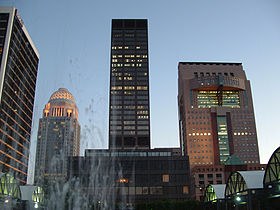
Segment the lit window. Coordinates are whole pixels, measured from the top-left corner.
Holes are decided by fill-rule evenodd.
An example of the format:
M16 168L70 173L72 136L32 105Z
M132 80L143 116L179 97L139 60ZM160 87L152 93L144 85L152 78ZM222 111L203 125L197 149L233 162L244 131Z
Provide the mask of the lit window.
M122 90L122 86L113 86L112 85L111 90Z
M149 88L146 86L137 86L137 90L147 90Z
M162 181L165 182L169 182L169 175L168 174L164 174L163 176L162 174Z
M189 194L189 187L187 186L183 186L183 194Z
M127 90L134 90L135 87L133 86L125 86L124 89Z

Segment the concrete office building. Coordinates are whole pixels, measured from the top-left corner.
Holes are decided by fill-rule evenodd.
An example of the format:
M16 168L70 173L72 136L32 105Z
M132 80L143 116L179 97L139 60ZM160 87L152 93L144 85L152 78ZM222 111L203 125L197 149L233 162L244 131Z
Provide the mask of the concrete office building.
M178 85L179 127L180 129L180 140L181 146L185 155L189 155L191 168L198 165L221 165L225 163L230 156L234 155L246 164L255 164L259 163L259 154L257 137L250 81L247 79L241 63L225 63L203 62L180 62L178 68L179 72Z
M43 116L40 120L39 123L36 154L35 177L35 183L41 183L45 180L65 179L67 172L67 158L73 156L79 156L80 146L80 126L78 120L78 110L73 95L65 88L59 88L58 91L54 92L51 96L43 111Z
M0 7L0 172L9 173L18 180L21 184L25 184L27 180L28 164L33 110L38 66L39 58L39 54L34 45L16 9L12 7Z
M112 25L111 48L111 65L110 80L109 135L109 148L112 149L117 148L121 149L132 148L137 149L150 148L150 119L149 96L149 76L148 53L148 35L147 20L143 19L112 19Z

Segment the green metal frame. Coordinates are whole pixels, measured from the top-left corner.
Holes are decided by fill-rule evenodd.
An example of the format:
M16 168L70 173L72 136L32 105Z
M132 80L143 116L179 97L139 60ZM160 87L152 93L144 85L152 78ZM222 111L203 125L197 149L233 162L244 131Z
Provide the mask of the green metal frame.
M270 185L274 183L280 182L280 147L278 147L274 152L270 158L269 162L268 162L264 177L263 182L264 187L268 187L268 185Z
M228 179L226 186L225 192L225 196L226 198L236 194L239 193L246 191L248 187L244 179L240 173L236 172L235 172L231 174L231 175Z
M205 195L204 202L213 202L217 199L216 194L213 187L210 185L208 186L207 187L205 191Z

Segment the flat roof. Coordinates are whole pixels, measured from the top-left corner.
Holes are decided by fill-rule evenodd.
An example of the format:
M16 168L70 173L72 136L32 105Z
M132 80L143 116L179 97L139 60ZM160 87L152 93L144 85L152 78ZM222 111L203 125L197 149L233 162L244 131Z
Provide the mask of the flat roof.
M179 64L186 65L242 65L242 63L236 62L179 62Z

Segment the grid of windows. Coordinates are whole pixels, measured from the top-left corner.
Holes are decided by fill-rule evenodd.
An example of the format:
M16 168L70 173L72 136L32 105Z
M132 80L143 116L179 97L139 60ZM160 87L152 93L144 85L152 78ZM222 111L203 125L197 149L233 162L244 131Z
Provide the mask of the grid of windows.
M2 60L4 53L7 55L7 61L5 65L0 65L6 69L1 69L1 72L5 72L4 76L3 87L1 91L0 120L0 171L11 173L22 183L26 183L27 177L28 161L30 141L31 125L33 110L37 73L39 57L37 55L34 48L23 29L23 25L18 16L14 14L15 10L11 9L10 13L0 13L0 64L2 64ZM7 38L6 36L8 29L9 18L14 20L11 26L11 35ZM4 49L6 39L9 43L9 49Z
M227 125L226 116L217 116L217 122L218 140L219 147L220 159L221 163L225 162L229 156L230 155L229 148L229 141L228 136Z
M142 147L150 148L150 142L149 97L148 57L148 49L147 20L113 20L112 23L111 58L110 99L110 121L109 128L110 132L109 139L109 147L112 148Z
M216 91L212 90L210 91L198 91L198 97L197 95L198 103L198 107L201 108L214 107L219 106L235 108L239 108L240 106L240 104L239 91L226 91L228 90Z

